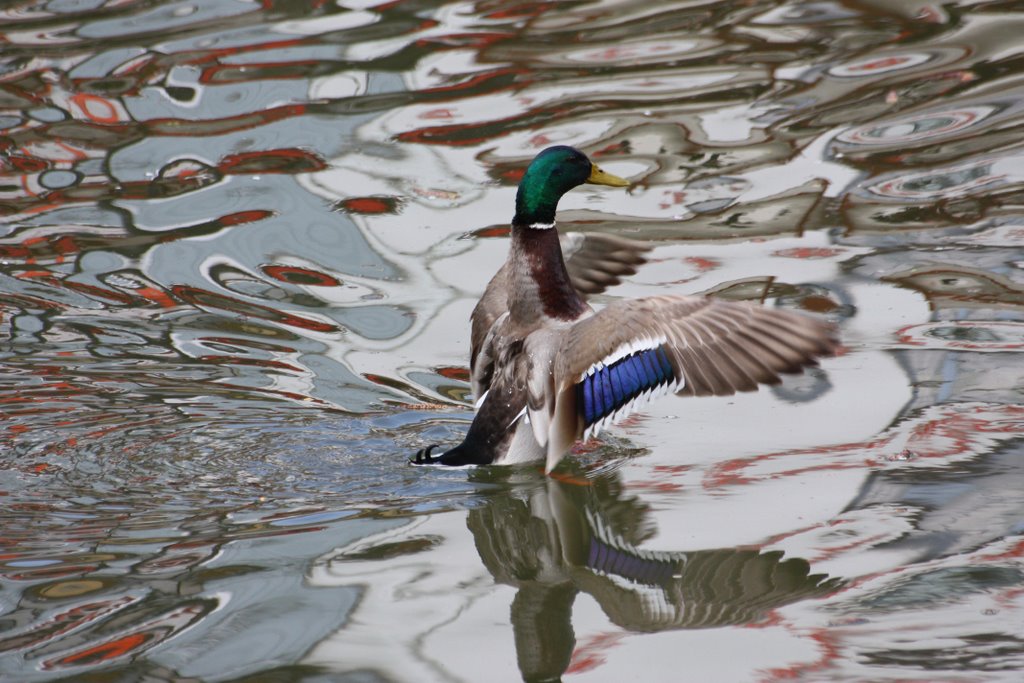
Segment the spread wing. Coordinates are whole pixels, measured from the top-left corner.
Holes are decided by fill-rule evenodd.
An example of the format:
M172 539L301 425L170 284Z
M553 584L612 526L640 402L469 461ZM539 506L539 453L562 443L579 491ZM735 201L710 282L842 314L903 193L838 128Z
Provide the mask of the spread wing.
M573 286L584 295L598 294L620 283L623 277L636 273L637 267L646 261L646 253L651 249L647 244L626 238L598 233L568 233L560 237L567 269ZM490 281L471 315L471 343L470 364L474 395L478 398L489 388L493 369L493 359L487 349L487 339L496 322L507 312L508 276L510 266L507 260Z
M778 384L782 373L797 373L816 363L815 357L833 354L839 343L833 326L822 320L789 311L704 297L661 296L615 303L564 331L551 367L551 379L546 386L537 378L530 378L530 416L538 442L547 445L549 471L575 439L593 434L635 408L638 403L667 392L698 396L725 395L754 390L761 384Z
M623 277L635 274L639 266L646 262L646 254L651 248L645 243L622 237L598 233L587 234L577 233L568 233L561 238L563 253L566 260L566 265L572 284L580 293L587 295L599 294L607 289L620 283Z

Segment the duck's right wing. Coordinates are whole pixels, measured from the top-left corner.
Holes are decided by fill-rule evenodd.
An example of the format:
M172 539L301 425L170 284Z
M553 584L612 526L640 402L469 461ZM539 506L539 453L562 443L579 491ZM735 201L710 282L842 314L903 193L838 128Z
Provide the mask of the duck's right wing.
M640 401L667 392L700 396L722 396L756 389L759 384L778 384L780 374L800 372L804 367L816 364L816 357L833 354L838 346L835 328L827 321L790 311L699 296L660 296L616 302L562 332L548 369L540 365L531 374L529 386L530 415L538 442L547 446L549 472L576 439L597 433L607 424L627 415ZM540 344L536 350L527 349L531 358L541 356Z

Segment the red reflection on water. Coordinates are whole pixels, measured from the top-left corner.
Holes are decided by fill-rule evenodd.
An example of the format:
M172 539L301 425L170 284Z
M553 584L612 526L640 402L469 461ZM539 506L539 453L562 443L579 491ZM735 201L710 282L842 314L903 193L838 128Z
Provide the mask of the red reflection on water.
M224 157L217 166L218 170L225 174L243 174L252 173L271 174L276 173L289 174L313 172L323 170L327 167L326 163L316 154L301 149L288 148L284 149L265 150L235 154Z
M684 261L693 266L703 273L705 273L720 267L721 265L721 261L711 258L699 257L694 256L684 258Z
M842 254L846 250L839 248L801 247L795 247L775 251L771 255L780 257L802 259L816 259L833 257Z
M68 632L98 620L129 605L138 602L139 598L126 596L114 599L91 602L73 607L57 614L31 627L28 631L8 636L0 640L0 652L6 652L27 649L34 649L46 643L53 641Z
M180 606L129 630L101 642L60 657L51 658L42 663L42 669L55 669L90 666L109 662L131 656L136 656L182 631L213 610L217 604L212 601L203 601Z
M602 157L611 155L614 156L631 153L631 146L628 141L623 140L618 142L607 145L590 153L591 158Z
M596 669L605 663L606 659L605 653L618 645L620 641L626 638L630 634L618 632L620 633L600 633L589 637L573 651L569 665L565 670L566 674L582 673Z
M1013 559L1024 558L1024 538L1012 545L1006 550L994 553L985 553L981 556L987 561L996 562ZM1020 587L1011 591L1005 598L1024 593L1024 587Z
M468 382L470 379L468 367L452 366L450 367L440 367L435 369L436 372L445 378Z
M497 42L508 40L514 34L491 32L467 32L463 33L451 33L423 38L416 41L415 45L420 48L431 47L438 44L446 47L481 50Z
M170 118L153 119L141 124L144 130L151 135L180 136L215 136L254 128L285 119L304 115L307 111L307 104L294 104L269 108L258 112L245 113L229 117L194 120Z
M261 267L265 274L281 282L300 285L332 287L341 286L341 282L332 276L306 267L275 265L265 265Z
M49 167L47 161L33 157L12 153L7 153L0 159L0 163L22 173L36 173L45 170Z
M505 181L508 185L516 185L521 181L525 174L525 167L517 167L500 170L496 175L498 179Z
M507 237L510 232L510 227L506 225L507 226L495 226L478 230L471 233L476 237L483 237L487 238L494 237Z
M125 119L122 107L118 104L111 100L92 93L79 92L71 96L68 101L77 108L83 117L95 122L103 124L117 123Z
M244 301L192 286L180 285L175 285L171 287L172 294L187 303L202 307L208 307L231 311L247 316L279 323L318 332L331 332L340 329L335 325L295 315L266 306Z
M276 369L285 370L301 374L304 372L302 368L280 361L265 359L245 358L220 355L204 355L195 359L200 362L211 363L223 365L237 365L262 367L270 369Z
M120 658L134 651L140 650L146 643L151 641L157 635L153 633L138 633L128 635L81 651L63 658L48 661L45 665L48 668L85 664L90 664Z
M420 92L425 95L444 95L446 100L452 99L463 93L468 97L472 96L483 90L493 93L510 90L524 86L523 80L529 78L529 70L518 68L502 68L476 74L457 83L424 89Z
M53 566L33 568L23 572L6 572L1 575L10 581L37 581L46 579L63 578L68 576L83 575L96 571L100 568L100 564L81 564L67 565L62 564Z
M347 198L336 203L335 207L347 213L372 215L379 214L393 214L397 213L400 206L400 202L396 197L386 196L368 196L364 197L355 197Z
M223 216L214 220L196 227L209 228L214 228L227 227L246 224L256 222L276 215L275 212L268 210L250 210L237 212ZM171 241L167 239L163 239L164 242Z

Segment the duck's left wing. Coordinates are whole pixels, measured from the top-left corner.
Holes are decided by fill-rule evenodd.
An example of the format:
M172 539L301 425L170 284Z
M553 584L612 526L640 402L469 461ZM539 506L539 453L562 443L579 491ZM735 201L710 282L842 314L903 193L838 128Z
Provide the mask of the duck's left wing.
M531 370L529 385L530 416L538 442L547 446L547 469L553 468L567 448L580 436L589 436L632 411L638 403L671 391L685 395L724 395L755 390L759 384L778 384L783 373L797 373L807 366L816 365L815 357L833 354L839 343L831 323L798 313L749 304L696 296L661 296L615 303L564 331L546 370L538 367Z
M636 273L639 266L646 262L646 254L652 249L648 244L627 238L601 233L592 233L586 234L569 232L561 236L560 240L568 274L575 289L585 295L599 294L607 289L620 283L623 277Z
M509 265L507 260L489 282L483 295L476 305L471 315L471 334L470 371L472 388L477 402L489 387L493 371L493 357L490 351L491 336L497 322L508 312L507 301L508 275Z

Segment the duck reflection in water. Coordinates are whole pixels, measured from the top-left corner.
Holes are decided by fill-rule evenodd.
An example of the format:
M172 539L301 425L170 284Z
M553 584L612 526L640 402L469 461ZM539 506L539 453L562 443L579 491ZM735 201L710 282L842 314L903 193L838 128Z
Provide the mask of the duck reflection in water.
M752 623L764 618L768 611L803 599L825 596L841 587L841 580L812 572L807 561L797 558L784 559L781 551L729 548L680 552L646 551L636 547L654 534L643 503L625 494L620 480L614 474L589 475L583 485L541 476L525 498L497 495L488 505L469 511L468 523L481 559L496 581L518 588L511 610L518 662L524 681L558 680L568 667L576 644L571 612L576 596L582 591L594 598L611 621L626 630L640 632L703 628Z

